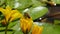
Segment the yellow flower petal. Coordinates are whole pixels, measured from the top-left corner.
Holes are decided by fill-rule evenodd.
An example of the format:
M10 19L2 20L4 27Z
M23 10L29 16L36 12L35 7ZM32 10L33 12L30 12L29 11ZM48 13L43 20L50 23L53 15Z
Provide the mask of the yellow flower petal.
M23 14L19 13L20 12L16 10L12 10L11 13L12 13L11 17L10 22L17 18L19 18L23 16L21 15Z
M42 34L42 31L43 27L39 27L39 26L35 24L32 29L32 34Z
M12 10L11 7L7 6L6 9L7 11L11 11Z
M0 8L1 13L2 12L6 19L7 22L10 17L11 8L8 6L7 5L6 9Z
M8 13L10 14L5 15L5 18L7 22L8 22L12 14L13 13Z
M11 9L8 5L5 10L6 15L10 13L11 11Z
M33 22L31 18L28 19L23 17L20 19L20 25L24 33L25 31L25 34L27 30L29 32L32 26Z
M5 8L4 10L1 6L0 8L0 12L2 12L5 16L5 10L4 12Z
M21 12L20 14L18 10L13 10L8 6L7 5L6 9L0 8L0 10L4 15L7 23L9 20L10 22L16 18L20 18L22 16Z

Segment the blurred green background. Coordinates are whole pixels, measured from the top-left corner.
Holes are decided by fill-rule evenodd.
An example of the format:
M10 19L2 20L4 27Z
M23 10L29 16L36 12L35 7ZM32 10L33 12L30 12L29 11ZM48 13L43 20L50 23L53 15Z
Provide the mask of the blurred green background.
M27 12L33 19L34 20L43 16L48 13L48 8L46 6L48 5L44 2L41 2L41 0L0 0L0 7L1 7L5 8L7 4L8 5L13 9L16 9L23 14L25 13L23 12ZM59 23L60 23L60 20L55 20L54 23L56 24L45 23L44 22L42 26L44 27L42 34L60 34L60 25L55 25ZM19 23L20 25L19 20L18 20L16 21L15 21L9 24L8 27L8 32L6 33L10 34L14 34L12 33L17 34L23 34L21 30L20 31L20 27ZM2 13L0 11L0 34L4 34L5 32L5 28L1 23L1 21L4 17ZM51 0L57 4L60 4L60 0ZM48 0L44 0L46 1Z

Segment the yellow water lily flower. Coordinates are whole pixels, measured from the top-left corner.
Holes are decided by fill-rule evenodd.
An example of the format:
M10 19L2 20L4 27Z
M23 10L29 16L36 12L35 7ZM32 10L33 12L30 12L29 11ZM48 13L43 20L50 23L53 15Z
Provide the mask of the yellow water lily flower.
M10 21L10 22L14 20L15 18L19 18L23 15L17 10L13 10L8 6L7 5L6 9L4 9L1 7L0 6L0 10L3 14L5 16L6 22Z
M23 32L25 33L29 32L32 26L33 22L31 18L27 18L23 17L20 19L20 26Z
M33 28L32 29L32 34L42 34L43 27L37 26L39 25L34 24Z

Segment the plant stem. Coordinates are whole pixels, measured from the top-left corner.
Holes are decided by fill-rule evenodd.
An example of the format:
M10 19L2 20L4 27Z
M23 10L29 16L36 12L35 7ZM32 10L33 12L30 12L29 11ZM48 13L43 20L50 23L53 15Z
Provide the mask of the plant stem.
M6 26L5 34L7 34L8 27L8 23Z

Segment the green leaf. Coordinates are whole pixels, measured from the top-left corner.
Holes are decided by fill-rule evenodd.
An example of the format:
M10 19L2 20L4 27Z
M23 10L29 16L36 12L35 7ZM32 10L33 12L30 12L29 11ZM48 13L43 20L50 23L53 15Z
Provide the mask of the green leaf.
M0 5L2 5L5 1L6 0L0 0Z
M54 22L54 24L60 24L60 20L55 19Z
M12 34L13 32L12 31L8 31L7 34ZM5 34L5 31L1 32L0 33L1 34Z
M47 23L46 22L43 26L44 28L42 34L60 34L60 25L56 26L58 25L54 25Z
M0 22L3 18L4 20L4 15L0 12Z
M14 22L10 22L8 26L8 29L12 28L18 23L20 22L16 21ZM6 27L4 26L0 23L0 30L4 30ZM18 27L18 26L17 25L17 27ZM13 30L14 30L14 29L13 28Z
M17 23L17 21L9 23L8 28L10 28L14 27Z
M16 30L14 31L20 30L20 22L18 22L15 24L16 25L11 28L11 29Z
M57 4L60 4L60 0L51 0Z
M39 0L32 0L33 6L33 7L40 6L45 6L47 5Z
M6 5L5 2L6 4L5 0L0 0L0 7L6 8L5 7Z
M30 0L7 0L7 5L11 6L13 8L21 9L25 9L25 8L30 6L32 3L32 1Z
M22 34L24 33L20 30L21 31L17 31L13 34Z
M4 27L0 27L0 30L4 30L6 28Z
M29 14L32 18L34 20L45 15L48 11L48 9L46 7L38 6L39 7L31 8L30 9L28 12Z
M10 29L13 29L14 30L14 34L23 34L23 33L20 27L20 23L18 22L15 26Z

